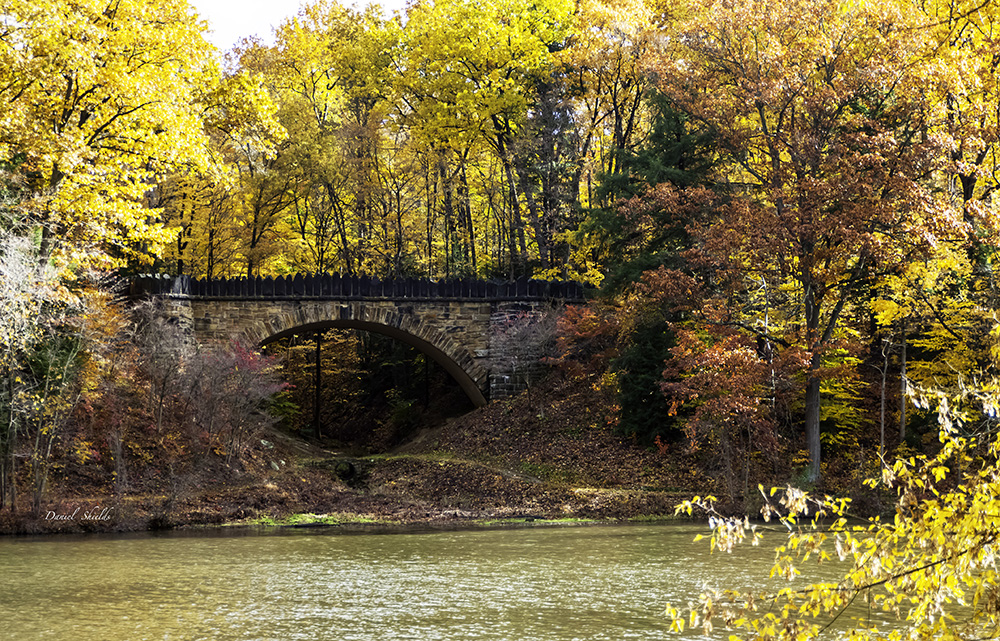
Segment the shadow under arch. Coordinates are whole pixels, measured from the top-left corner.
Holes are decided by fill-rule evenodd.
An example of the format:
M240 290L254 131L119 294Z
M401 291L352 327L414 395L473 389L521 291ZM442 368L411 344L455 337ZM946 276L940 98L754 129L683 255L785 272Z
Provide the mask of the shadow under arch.
M477 380L453 357L433 343L399 327L381 322L351 318L322 320L307 322L270 333L261 339L259 331L250 331L244 333L248 341L261 347L275 341L300 333L306 333L335 328L356 329L384 335L412 346L429 357L441 366L459 385L476 407L481 407L487 404L487 400ZM485 383L487 379L485 369L480 373L480 380ZM435 330L425 330L425 333L440 333ZM468 363L474 365L469 357L465 354ZM478 370L483 369L477 365L471 369Z

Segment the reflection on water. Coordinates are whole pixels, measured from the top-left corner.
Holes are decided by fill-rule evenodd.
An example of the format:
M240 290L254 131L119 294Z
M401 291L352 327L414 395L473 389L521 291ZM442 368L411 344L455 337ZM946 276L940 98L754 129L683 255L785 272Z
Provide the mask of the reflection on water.
M662 614L665 602L685 603L704 586L764 586L773 555L768 548L745 548L739 557L708 553L707 542L692 543L697 526L610 526L376 534L337 534L327 530L283 532L279 535L191 535L23 539L0 539L0 640L56 639L61 641L220 640L498 640L523 641L674 639Z

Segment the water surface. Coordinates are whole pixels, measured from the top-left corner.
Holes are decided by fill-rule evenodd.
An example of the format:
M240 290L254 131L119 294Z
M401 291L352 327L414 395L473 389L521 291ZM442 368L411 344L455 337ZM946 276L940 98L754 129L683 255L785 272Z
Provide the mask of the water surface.
M766 548L745 548L738 557L708 553L707 541L693 543L698 526L645 525L641 526L540 527L513 529L367 534L346 534L322 530L260 535L224 533L76 537L8 538L0 541L0 639L77 641L208 640L492 640L531 641L677 639L663 615L666 602L686 603L704 586L763 586L774 553Z

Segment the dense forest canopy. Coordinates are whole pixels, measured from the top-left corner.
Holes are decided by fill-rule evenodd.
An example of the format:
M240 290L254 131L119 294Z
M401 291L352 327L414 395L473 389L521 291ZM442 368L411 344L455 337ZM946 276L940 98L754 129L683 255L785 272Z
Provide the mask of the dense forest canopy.
M589 202L585 193L603 172L612 171L617 152L641 144L645 86L638 56L623 51L618 69L587 70L585 61L571 62L580 21L592 22L580 11L606 12L600 5L578 10L571 1L540 2L443 2L415 4L406 17L384 17L377 9L353 10L334 3L315 3L278 28L274 47L247 40L229 55L227 70L206 106L205 134L212 140L212 164L207 172L186 172L162 182L156 196L165 225L179 231L175 245L163 257L162 268L209 277L310 272L429 277L538 275L600 278L591 265L575 267L569 233L577 227ZM599 29L612 33L640 29L606 16Z
M986 369L995 306L997 98L993 4L807 1L772 7L756 2L449 0L413 3L403 16L319 1L279 26L273 46L247 39L218 62L191 7L173 0L66 3L6 1L0 13L0 93L7 106L0 131L3 231L56 270L53 282L75 282L91 269L233 277L309 272L396 277L565 278L600 286L614 322L599 324L610 337L606 382L622 397L621 427L643 438L687 439L693 446L741 441L724 462L734 479L746 451L782 451L803 434L811 479L821 477L822 445L854 447L879 415L880 453L906 439L906 384L937 386ZM568 317L561 330L571 336L589 316Z

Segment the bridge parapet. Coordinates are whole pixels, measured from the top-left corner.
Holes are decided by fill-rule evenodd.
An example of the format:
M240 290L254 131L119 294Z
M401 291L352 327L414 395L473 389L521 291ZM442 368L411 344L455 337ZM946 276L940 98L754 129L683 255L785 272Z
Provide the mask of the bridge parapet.
M175 296L187 296L201 298L274 299L318 299L341 300L399 299L517 300L557 300L567 302L579 302L585 298L581 283L533 280L524 277L514 281L459 279L437 280L410 278L386 280L362 276L324 275L295 275L287 277L266 277L230 279L198 279L187 276L143 276L132 279L131 290L132 295Z

